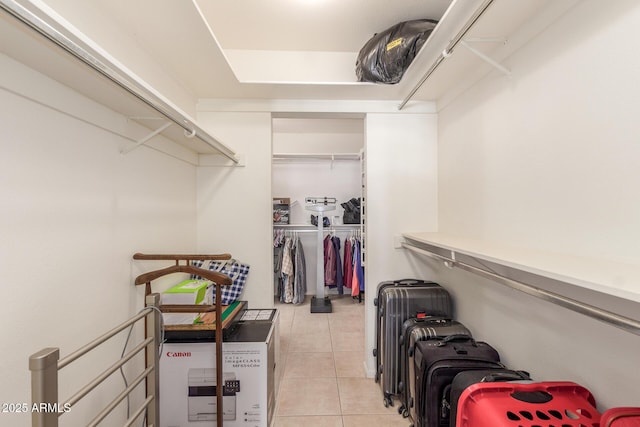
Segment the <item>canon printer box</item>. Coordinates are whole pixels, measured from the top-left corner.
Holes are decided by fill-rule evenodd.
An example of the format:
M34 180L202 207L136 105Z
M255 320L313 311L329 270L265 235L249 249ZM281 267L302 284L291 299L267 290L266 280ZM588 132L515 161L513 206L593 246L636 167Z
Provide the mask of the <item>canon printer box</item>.
M275 345L279 339L276 319L275 325L271 322L254 322L241 324L238 329L240 334L259 332L258 337L233 342L234 337L223 343L223 413L224 427L269 427L274 410L275 404ZM215 344L211 342L177 342L163 344L160 362L160 427L215 427L217 418Z

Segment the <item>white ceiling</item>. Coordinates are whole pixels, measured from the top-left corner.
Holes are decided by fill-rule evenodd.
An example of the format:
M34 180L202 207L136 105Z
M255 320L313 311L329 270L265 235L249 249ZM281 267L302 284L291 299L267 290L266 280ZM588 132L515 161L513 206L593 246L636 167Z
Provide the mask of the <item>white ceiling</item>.
M429 67L483 0L124 0L95 0L80 3L75 0L45 0L46 4L107 50L128 51L120 46L124 40L133 40L141 54L160 65L161 70L195 99L217 98L223 99L399 100L405 98L417 84ZM355 81L355 57L359 49L373 34L401 21L424 18L439 19L443 13L447 14L398 85L360 83ZM571 3L576 0L496 0L483 17L469 33L469 37L496 37L505 39L535 21L535 17L554 5ZM469 74L491 71L491 67L458 46L455 55L448 59L413 96L412 100L435 100ZM273 75L287 75L291 66L287 60L268 64L268 58L279 58L288 55L310 63L324 57L317 74L329 72L335 58L353 58L347 77L323 79L317 76L306 81L295 76L283 81L274 81ZM29 53L12 41L7 18L0 20L0 50L14 56L28 57ZM517 44L484 43L477 47L490 55L500 51L503 59ZM55 77L67 84L75 78L59 72ZM31 66L43 55L31 53ZM42 3L42 0L18 0L22 3ZM261 73L269 71L270 76L260 80ZM243 68L238 65L238 57L244 58ZM54 68L48 62L44 68Z
M357 52L372 35L402 21L424 18L439 19L445 12L451 0L242 0L224 1L196 0L195 4L199 7L223 49L242 49L309 51Z
M360 48L374 34L404 20L425 18L440 19L452 0L195 0L191 2L171 0L94 0L93 4L118 25L121 30L131 35L140 46L164 66L165 70L197 98L269 98L292 99L377 99L384 100L400 98L400 87L356 82L355 59ZM291 68L287 63L296 62L298 57L300 63L319 64L309 74L308 79L297 74L278 82L277 75L287 76ZM340 73L332 73L339 62L342 69ZM289 55L280 61L278 55ZM238 63L244 60L244 68Z
M486 0L90 0L0 0L3 9L15 1L40 16L64 34L96 54L98 63L136 77L129 82L142 89L142 95L168 102L187 113L176 122L190 131L196 126L188 116L196 117L198 106L230 108L234 105L263 108L270 105L276 113L276 128L281 132L296 132L301 122L325 129L327 119L346 118L361 132L361 112L380 106L384 110L399 108L410 98L409 108L424 108L413 101L434 101L441 108L481 78L492 72L499 78L509 78L459 44L424 82L425 75ZM113 83L37 34L4 11L0 10L0 52L68 86L127 117L155 117L158 111L121 90L114 90ZM465 36L474 47L508 68L508 57L580 0L494 0ZM424 18L438 19L443 17L399 84L391 85L355 82L355 60L358 50L373 34L401 21ZM198 153L211 153L226 148L201 138L184 138L182 127L172 126L162 134ZM20 86L28 97L39 100L38 88L24 87L20 76L0 75L0 89L7 79ZM291 74L289 69L306 62L318 68L315 76L305 80L303 74ZM140 124L153 130L158 122L141 120ZM328 78L338 65L344 67Z

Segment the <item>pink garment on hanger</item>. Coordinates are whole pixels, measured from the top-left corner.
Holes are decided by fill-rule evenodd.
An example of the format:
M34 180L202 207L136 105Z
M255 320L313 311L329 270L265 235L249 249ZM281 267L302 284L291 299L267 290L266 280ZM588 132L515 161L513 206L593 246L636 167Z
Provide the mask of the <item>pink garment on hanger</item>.
M352 274L351 291L351 295L354 296L358 296L360 291L358 276L357 274Z
M343 268L344 286L351 288L352 284L353 267L352 250L352 243L350 238L345 241L344 252L344 261Z

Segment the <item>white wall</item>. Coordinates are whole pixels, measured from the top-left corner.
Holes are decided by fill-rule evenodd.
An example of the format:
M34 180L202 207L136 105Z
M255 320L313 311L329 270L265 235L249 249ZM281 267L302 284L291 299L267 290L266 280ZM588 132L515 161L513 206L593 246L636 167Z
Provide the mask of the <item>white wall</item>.
M305 196L322 196L335 197L339 200L335 211L328 212L328 216L338 216L342 219L343 209L339 204L355 197L361 197L361 169L359 160L335 160L297 159L274 161L272 191L273 197L289 197L294 204L291 209L290 223L310 223L309 211L304 210ZM323 153L335 154L340 153L358 154L364 147L364 119L344 118L273 118L273 152L278 154Z
M638 46L640 7L637 2L618 0L609 5L594 1L584 1L567 16L507 61L506 65L514 71L510 80L495 73L440 113L440 177L441 185L442 229L485 238L491 237L510 243L526 242L528 246L590 256L636 260L640 257L640 221L640 197L635 185L640 175L636 160L640 157L640 146L637 142L640 87L634 84L640 61L633 53Z
M342 224L344 210L340 204L354 198L361 197L361 169L359 160L337 161L331 167L331 162L326 160L301 160L273 163L273 178L272 191L273 197L289 197L293 204L290 209L290 224L311 224L310 215L313 213L305 209L305 197L335 197L337 201L336 209L324 214L334 223L334 216L339 216L337 224Z
M364 123L362 118L273 118L273 153L279 154L284 153L357 153L364 147Z
M247 300L250 308L265 308L273 306L272 223L271 175L271 115L267 113L227 113L202 111L198 115L198 122L206 129L233 147L246 161L246 167L198 167L197 178L198 250L202 252L231 253L233 257L251 266L249 277L241 299Z
M0 362L0 402L31 403L28 357L44 347L60 347L63 357L125 320L143 307L143 287L134 287L135 276L158 266L152 262L132 261L134 252L193 252L196 248L196 168L143 146L125 156L119 150L132 143L114 132L136 137L144 132L120 116L0 54L0 144L2 151L0 158L0 247L2 295L2 311L0 325L4 342ZM110 351L88 355L88 361L64 369L61 379L63 398L68 398L71 387L79 388L87 379L81 380L80 374L96 374L107 367L120 355L125 337L121 337L106 348ZM70 425L80 425L88 407L93 411L108 401L110 386L90 395L87 401L63 416ZM0 415L0 425L31 426L30 414L4 414ZM37 103L22 96L29 91L39 97ZM115 377L109 384L122 387L121 378ZM90 123L100 123L101 129Z
M637 262L640 257L640 195L638 191L640 148L637 136L640 132L640 87L636 83L640 62L637 52L640 47L640 3L620 0L614 2L584 1L504 63L513 73L511 80L493 73L439 112L439 231L557 252ZM480 337L499 347L506 361L517 369L530 370L536 379L574 379L591 388L601 406L637 405L639 337L603 325L588 318L511 291L457 270L439 270L437 277L452 291L458 304L458 317ZM610 298L597 298L611 310L637 314L639 306Z
M375 362L372 356L372 350L375 346L375 310L373 300L376 296L376 288L379 282L412 277L430 278L430 273L414 267L403 252L394 250L394 236L410 230L436 231L438 226L437 201L438 196L437 161L437 116L433 114L370 114L365 119L366 193L365 199L366 207L365 277L366 287L365 351L368 376L374 376Z

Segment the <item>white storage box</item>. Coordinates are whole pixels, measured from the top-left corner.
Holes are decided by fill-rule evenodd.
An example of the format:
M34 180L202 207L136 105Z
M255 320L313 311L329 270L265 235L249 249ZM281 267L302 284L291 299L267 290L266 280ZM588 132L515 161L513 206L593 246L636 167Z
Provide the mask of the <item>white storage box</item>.
M164 305L187 305L200 304L211 305L213 302L213 285L211 281L207 280L195 280L186 280L164 291L161 296L161 303ZM199 317L199 313L163 313L163 320L165 325L192 324L197 323Z

